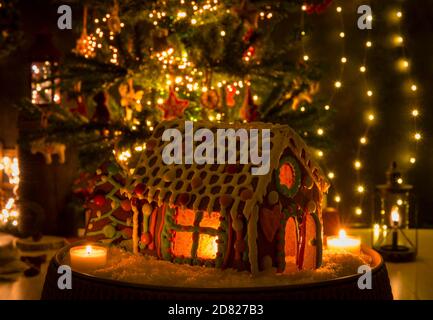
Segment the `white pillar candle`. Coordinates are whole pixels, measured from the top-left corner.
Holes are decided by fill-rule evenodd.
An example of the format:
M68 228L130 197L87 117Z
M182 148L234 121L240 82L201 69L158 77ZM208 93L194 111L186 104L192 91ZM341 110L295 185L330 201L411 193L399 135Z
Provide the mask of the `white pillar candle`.
M356 255L360 255L361 241L359 237L347 236L346 231L341 229L338 236L331 236L327 238L327 249L331 251L338 252L351 253Z
M71 269L79 271L91 271L102 267L106 265L107 259L107 248L101 246L89 245L84 245L82 246L72 247L70 250L70 255Z

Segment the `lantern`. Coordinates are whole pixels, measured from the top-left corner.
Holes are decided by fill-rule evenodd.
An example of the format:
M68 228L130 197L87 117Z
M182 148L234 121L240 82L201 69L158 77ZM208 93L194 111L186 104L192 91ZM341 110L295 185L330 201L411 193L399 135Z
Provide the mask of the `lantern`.
M417 213L413 191L413 186L404 183L401 173L397 169L397 163L393 162L387 174L387 183L382 185L376 185L375 206L373 221L372 239L373 247L380 252L385 260L395 262L412 261L416 258L418 237L417 226Z
M34 43L30 49L31 55L31 100L33 104L42 105L56 104L60 103L60 99L59 80L54 78L57 71L60 54L58 50L53 46L50 34L40 34L37 35Z

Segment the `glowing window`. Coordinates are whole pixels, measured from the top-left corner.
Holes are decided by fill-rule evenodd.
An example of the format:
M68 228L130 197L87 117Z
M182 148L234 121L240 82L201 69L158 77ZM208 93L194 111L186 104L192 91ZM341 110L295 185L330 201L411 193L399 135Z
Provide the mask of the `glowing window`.
M206 234L200 234L199 239L199 245L197 251L197 255L199 258L208 259L215 259L218 251L218 247L217 242L218 237L217 236L213 236Z
M176 208L174 218L173 216L174 224L173 228L174 236L172 246L172 251L175 257L190 258L196 258L208 260L216 259L218 250L218 242L217 244L220 221L220 214L216 212L209 213L180 208ZM192 245L195 238L198 242L196 246Z

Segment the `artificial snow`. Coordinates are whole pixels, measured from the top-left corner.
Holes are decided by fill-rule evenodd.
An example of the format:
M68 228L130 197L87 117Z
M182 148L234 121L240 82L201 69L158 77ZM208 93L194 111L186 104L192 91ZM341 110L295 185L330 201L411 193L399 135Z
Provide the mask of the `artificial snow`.
M312 271L297 271L296 266L288 261L285 273L276 273L275 269L262 272L256 276L246 271L240 272L233 269L222 270L214 268L176 264L158 259L152 256L144 255L134 255L116 248L112 250L106 267L92 272L94 276L133 283L163 287L216 288L254 287L279 286L317 282L333 279L356 274L359 266L370 263L370 257L365 255L357 256L351 254L333 253L324 251L322 268Z

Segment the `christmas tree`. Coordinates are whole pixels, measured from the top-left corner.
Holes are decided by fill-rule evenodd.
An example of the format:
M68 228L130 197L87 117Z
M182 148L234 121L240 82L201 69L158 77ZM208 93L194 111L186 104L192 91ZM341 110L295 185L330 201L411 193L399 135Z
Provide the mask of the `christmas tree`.
M48 110L37 103L29 103L22 105L33 117L44 119L41 130L31 132L23 137L23 142L38 141L46 144L54 141L73 145L79 150L83 166L93 169L114 155L118 161L127 163L134 153L142 151L144 139L150 134L157 122L177 118L230 122L242 121L246 122L257 121L288 124L304 137L310 146L323 148L328 144L325 138L317 134L317 127L326 128L330 113L321 102L312 98L319 88L320 71L318 67L301 56L301 41L305 30L299 19L300 8L309 13L321 13L331 1L311 1L307 4L298 0L272 1L254 1L250 0L228 1L215 0L197 1L171 0L138 1L134 0L120 1L115 0L107 6L107 1L82 2L83 18L79 37L73 51L60 65L58 72L46 76L32 96L38 95L49 87L60 83L62 91L67 97L55 96ZM61 81L46 81L55 77Z

